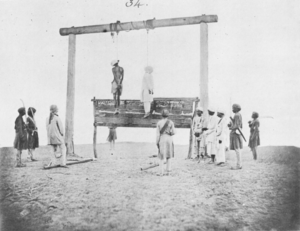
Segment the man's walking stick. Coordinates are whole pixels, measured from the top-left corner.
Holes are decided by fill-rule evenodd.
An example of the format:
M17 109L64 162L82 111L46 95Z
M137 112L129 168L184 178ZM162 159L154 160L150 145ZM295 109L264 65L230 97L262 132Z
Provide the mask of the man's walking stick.
M26 108L23 100L21 99L20 99L22 102L23 106L25 109L25 113L26 123L27 121L27 117Z

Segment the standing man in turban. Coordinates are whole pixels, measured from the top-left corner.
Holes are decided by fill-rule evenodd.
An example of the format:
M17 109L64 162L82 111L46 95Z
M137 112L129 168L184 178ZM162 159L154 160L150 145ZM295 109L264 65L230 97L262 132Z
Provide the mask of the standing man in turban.
M145 115L144 118L147 118L150 114L151 103L153 100L153 92L154 88L153 77L151 74L153 72L153 68L151 66L147 66L146 68L145 66L145 72L142 83L141 100L144 104Z
M252 121L249 121L250 133L249 145L248 146L250 147L253 154L254 161L255 160L257 160L257 146L261 145L260 144L260 137L259 132L260 122L258 119L259 115L257 112L253 112L252 115Z
M113 96L115 103L115 114L118 114L119 112L120 101L120 97L122 93L123 87L122 83L124 78L124 69L118 65L119 61L120 60L113 60L111 63L112 67L113 66L112 70L114 77L112 84L111 92L113 95Z
M206 137L207 151L208 155L211 157L211 161L207 163L209 164L213 164L215 161L216 151L217 153L216 146L216 134L217 124L219 120L215 115L215 110L211 107L208 108L208 113L209 115L207 128L202 129L205 131L204 133Z
M242 130L242 117L240 113L239 113L241 109L241 106L237 104L233 104L232 109L233 113L235 113L233 120L233 121L228 124L229 129L231 130L230 135L230 150L234 150L236 153L237 159L237 163L236 167L233 167L230 169L235 170L242 169L241 150L243 147L243 143L241 135L238 129Z
M202 159L204 158L205 150L205 145L204 141L202 127L203 129L203 118L202 116L203 112L203 108L199 106L198 106L196 110L196 115L193 119L192 127L192 131L194 136L194 153L196 156L195 160L201 160L200 157L200 155Z
M53 148L54 155L55 159L51 158L53 161L50 162L48 166L51 166L54 161L54 165L58 165L62 167L67 167L66 164L66 151L64 137L64 129L61 121L57 113L59 108L55 105L51 105L50 108L50 114L46 122L47 124L48 144L52 146Z
M17 149L17 153L16 158L17 163L16 167L24 167L27 165L22 163L21 154L22 154L22 150L27 150L27 135L25 121L24 123L23 117L26 113L25 108L23 107L18 109L19 116L16 118L15 123L15 131L16 133L14 143L14 148Z
M216 157L218 162L217 166L225 166L225 148L226 132L226 128L225 111L221 110L220 109L217 113L217 115L220 119L217 125L216 136L216 145L217 153Z
M160 174L156 174L163 177L164 171L163 167L164 163L165 159L167 163L166 171L168 176L171 170L171 158L174 158L174 145L172 137L175 133L175 128L174 123L170 120L168 119L169 113L168 109L167 111L165 108L162 112L162 117L164 118L157 123L157 128L156 143L158 147L159 150L158 157L160 161L160 170L161 170Z
M37 161L33 156L33 154L35 150L35 148L39 147L39 139L37 129L36 122L34 118L35 112L36 114L36 109L32 107L29 107L27 113L28 114L27 121L28 127L27 125L28 141L28 155L29 155L28 159L32 161Z

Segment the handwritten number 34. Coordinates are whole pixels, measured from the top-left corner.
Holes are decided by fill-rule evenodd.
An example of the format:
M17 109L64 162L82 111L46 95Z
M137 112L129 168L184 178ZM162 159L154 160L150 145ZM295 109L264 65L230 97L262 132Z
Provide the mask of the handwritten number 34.
M125 6L126 4L126 7L130 7L133 6L133 5L134 4L134 6L137 6L138 7L143 5L141 4L140 4L139 0L137 0L137 3L136 1L135 5L134 2L133 2L134 0L129 0L129 2L126 2Z

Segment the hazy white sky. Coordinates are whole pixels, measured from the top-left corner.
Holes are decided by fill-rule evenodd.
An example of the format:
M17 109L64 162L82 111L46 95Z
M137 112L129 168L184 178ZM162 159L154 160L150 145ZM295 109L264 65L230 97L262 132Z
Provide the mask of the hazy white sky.
M14 121L17 115L17 109L22 106L20 98L24 100L26 107L32 106L37 109L36 119L39 128L41 144L46 144L46 135L45 122L51 104L57 104L60 110L59 114L64 122L65 118L68 48L68 36L59 36L59 28L64 27L104 24L120 21L124 22L145 20L154 18L158 19L216 14L219 19L218 23L209 23L209 74L210 104L216 107L224 107L229 110L230 101L241 104L245 124L249 120L252 111L257 111L262 115L272 115L274 120L262 119L262 143L275 145L280 144L299 146L300 135L299 130L300 69L298 63L300 59L300 2L296 0L282 1L267 0L261 1L210 1L190 0L182 1L160 0L139 0L141 4L148 4L140 7L125 7L126 0L29 1L0 1L0 45L1 49L0 62L0 95L2 128L0 132L0 146L12 146L14 135ZM125 70L124 90L123 99L139 99L144 66L147 64L147 34L145 30L138 31L119 32L118 43L113 41L109 33L84 35L77 35L76 57L75 135L74 140L75 144L92 143L93 127L93 115L92 98L111 98L110 85L112 78L110 61L118 57L120 64ZM200 25L153 29L148 36L148 61L154 67L155 97L194 97L199 95L200 55ZM154 142L154 129L118 128L118 141L145 141ZM180 130L174 141L178 143L188 143L188 130ZM99 128L98 142L104 142L108 134L108 128Z

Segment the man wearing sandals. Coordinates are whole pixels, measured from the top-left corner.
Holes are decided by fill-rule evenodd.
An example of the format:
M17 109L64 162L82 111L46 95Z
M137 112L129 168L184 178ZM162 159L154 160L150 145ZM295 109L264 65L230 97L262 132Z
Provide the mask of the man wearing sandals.
M55 165L59 165L63 167L66 167L66 151L63 131L64 131L62 123L57 113L58 109L56 105L51 105L50 110L50 115L46 122L47 124L48 144L52 146L53 147L54 155L55 158L50 158L52 159L48 166Z
M164 118L160 120L157 124L157 128L156 143L158 147L159 151L158 156L160 163L159 162L160 168L160 173L156 174L159 176L163 176L164 172L164 168L163 167L165 159L166 161L166 166L167 176L171 170L171 158L174 158L174 145L172 137L175 133L175 128L174 123L170 120L168 118L169 114L168 110L164 109L162 112L162 117Z

